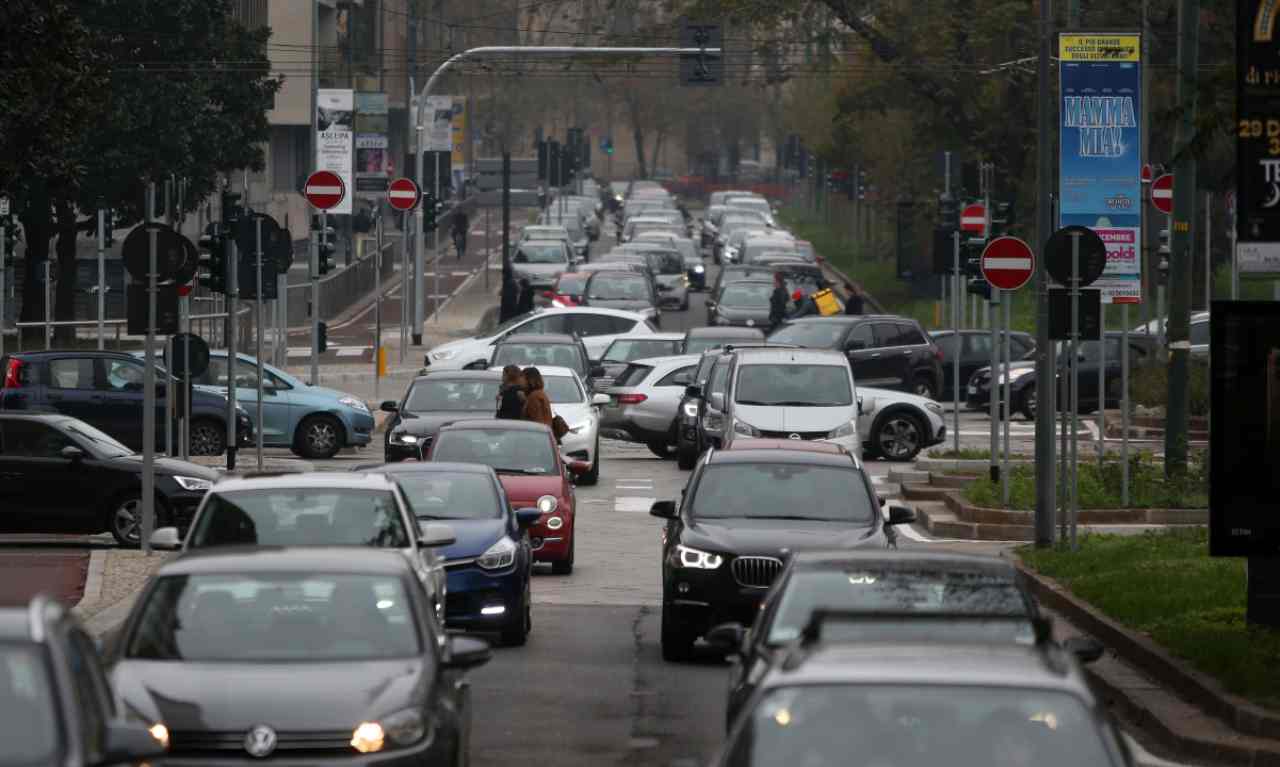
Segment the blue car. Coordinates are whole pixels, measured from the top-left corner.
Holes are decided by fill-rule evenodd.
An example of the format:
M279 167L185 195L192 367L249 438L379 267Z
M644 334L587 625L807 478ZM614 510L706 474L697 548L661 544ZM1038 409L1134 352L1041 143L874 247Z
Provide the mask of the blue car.
M288 448L301 457L312 460L333 458L343 447L359 447L369 444L376 424L367 403L355 396L344 392L310 385L267 363L264 367L263 446ZM254 357L238 353L236 400L252 419L257 419L257 363ZM210 351L210 362L207 370L192 382L198 386L227 396L227 351Z
M418 520L448 523L455 533L456 543L439 550L446 567L446 627L474 632L499 634L503 645L523 646L531 628L531 593L532 551L527 529L541 517L538 508L513 509L493 468L483 464L426 462L358 466L355 471L384 473L400 484Z

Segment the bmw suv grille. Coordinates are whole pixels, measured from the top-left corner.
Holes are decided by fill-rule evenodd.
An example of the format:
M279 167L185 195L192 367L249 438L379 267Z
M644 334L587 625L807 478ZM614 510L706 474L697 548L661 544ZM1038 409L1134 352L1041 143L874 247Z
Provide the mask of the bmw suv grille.
M736 581L742 586L760 588L768 588L782 569L784 563L779 559L774 557L754 556L736 557L731 563L731 571Z

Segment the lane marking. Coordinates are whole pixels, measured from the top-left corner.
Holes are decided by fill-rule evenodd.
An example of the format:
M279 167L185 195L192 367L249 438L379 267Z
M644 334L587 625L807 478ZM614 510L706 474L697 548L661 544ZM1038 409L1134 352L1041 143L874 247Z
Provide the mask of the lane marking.
M652 497L618 497L615 502L615 511L636 513L649 511L656 498Z
M368 349L366 348L343 348L338 350L336 356L339 357L350 357L363 355Z

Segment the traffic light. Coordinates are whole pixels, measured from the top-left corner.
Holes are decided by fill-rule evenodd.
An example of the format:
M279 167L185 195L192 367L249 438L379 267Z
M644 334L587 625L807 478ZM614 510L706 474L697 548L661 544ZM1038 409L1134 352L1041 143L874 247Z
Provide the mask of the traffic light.
M317 325L317 353L324 353L327 349L327 325L323 322L319 322Z
M204 267L205 276L199 277L199 283L212 292L226 294L226 241L218 223L214 222L207 226L205 232L199 239L199 247L203 254L199 257L200 266Z
M939 227L949 232L954 231L959 229L959 201L947 193L939 196Z
M1159 232L1158 262L1156 267L1157 271L1157 277L1159 284L1167 284L1169 269L1169 258L1171 253L1170 240L1170 230L1167 228L1161 228Z
M856 194L858 200L865 200L866 198L867 185L868 181L866 172L861 170L860 170L855 181L856 185Z
M560 142L550 139L548 153L548 171L547 176L548 186L552 188L558 188L564 185L562 171L563 169L561 156L562 154Z
M430 192L423 192L422 197L421 204L423 212L423 233L429 233L434 232L438 227L437 215L438 211L437 202L434 194Z
M985 300L990 301L992 297L992 291L990 283L983 277L975 277L969 279L967 285L967 294L982 296Z
M537 143L537 179L543 181L547 179L548 169L548 162L549 142L545 140L539 140Z
M991 225L992 234L993 238L1007 235L1014 224L1014 207L1012 203L1008 202L994 202L992 206Z
M222 219L223 223L229 225L236 221L242 216L244 211L239 202L242 196L241 194L233 193L224 191L221 196L221 203Z
M614 145L611 137L605 137L601 143L602 150L606 155L611 156L614 154Z

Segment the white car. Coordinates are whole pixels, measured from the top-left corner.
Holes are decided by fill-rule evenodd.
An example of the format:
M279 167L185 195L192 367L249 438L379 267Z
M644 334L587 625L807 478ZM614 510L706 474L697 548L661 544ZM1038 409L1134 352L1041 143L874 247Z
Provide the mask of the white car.
M857 390L859 411L857 431L862 438L863 453L866 458L877 457L891 461L910 461L923 449L944 442L946 438L946 427L942 407L932 399L900 391L858 386Z
M478 358L490 356L492 346L505 337L516 333L529 334L566 333L580 336L591 358L598 359L613 340L621 336L648 335L658 331L639 313L604 308L582 307L546 307L511 319L487 332L485 336L458 340L439 345L426 354L424 362L428 369L458 370Z
M538 368L544 380L544 385L552 405L553 414L562 417L571 429L561 440L561 453L569 459L586 461L592 465L590 471L578 477L575 482L580 485L593 485L597 483L600 475L600 436L601 408L609 402L608 394L592 394L576 373L570 368L550 366L543 366Z

